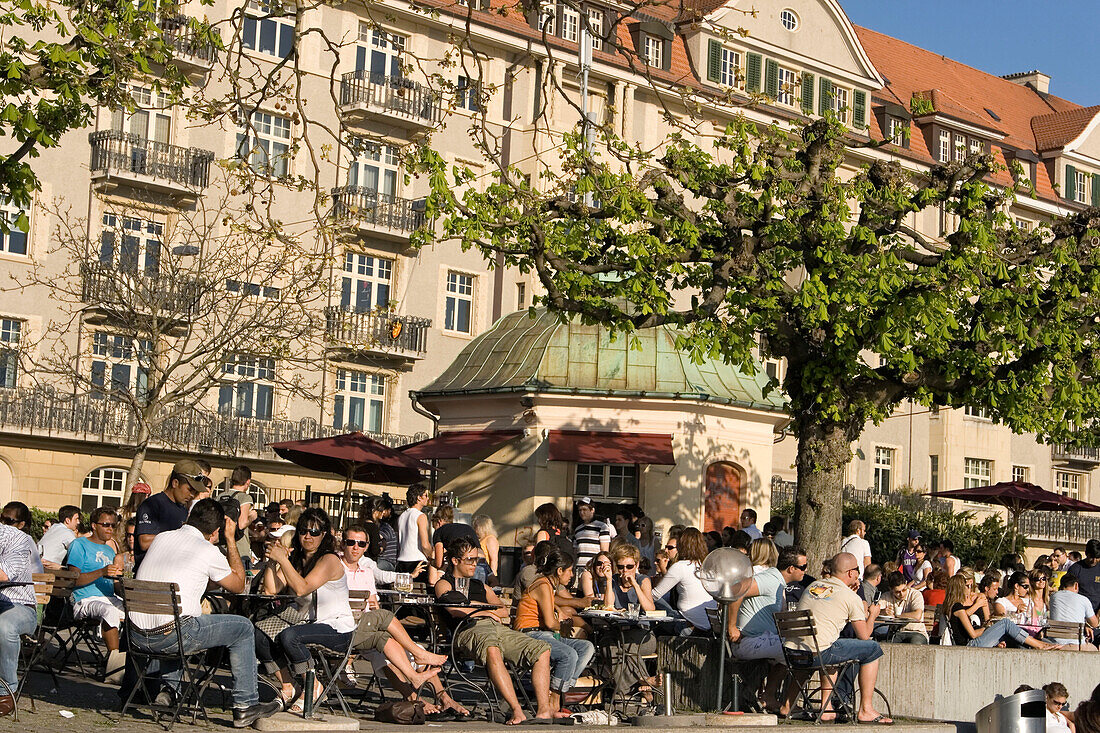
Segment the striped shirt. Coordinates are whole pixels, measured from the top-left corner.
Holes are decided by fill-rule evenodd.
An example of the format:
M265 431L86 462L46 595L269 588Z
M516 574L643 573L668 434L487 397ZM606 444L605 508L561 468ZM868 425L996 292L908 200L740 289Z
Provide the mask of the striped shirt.
M573 532L573 538L575 550L575 564L580 567L584 566L601 551L601 543L610 543L612 537L611 530L607 523L598 518L594 517L592 521L587 523L578 525Z
M33 582L33 573L43 573L43 565L33 538L21 530L8 525L0 525L0 568L11 582ZM12 603L34 607L36 603L33 585L9 587L0 593Z

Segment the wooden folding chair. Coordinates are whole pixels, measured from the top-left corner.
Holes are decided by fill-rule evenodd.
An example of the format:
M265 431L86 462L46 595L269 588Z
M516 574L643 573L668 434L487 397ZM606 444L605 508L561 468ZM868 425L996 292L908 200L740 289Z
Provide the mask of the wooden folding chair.
M31 672L36 670L48 672L55 689L61 685L56 669L48 662L47 653L52 646L56 646L59 653L64 650L65 643L59 636L57 623L50 617L49 610L59 600L64 604L65 593L64 586L66 579L71 583L75 576L72 571L58 570L32 574L36 603L42 612L41 619L34 633L22 636L20 652L23 670L14 694L16 704L24 692L24 688ZM34 698L31 697L32 711L36 710Z
M322 645L314 644L307 645L314 660L318 678L324 687L318 699L332 710L332 697L335 697L344 715L350 717L351 712L337 682L339 676L347 666L352 650L353 635L344 651L336 651ZM349 602L356 625L367 607L369 594L367 591L349 591ZM315 705L320 703L314 701Z
M1055 639L1064 639L1073 638L1077 639L1077 649L1082 651L1084 642L1086 637L1085 624L1081 623L1056 621L1049 620L1045 629L1045 635L1048 641Z
M171 583L125 579L123 583L123 598L125 613L125 626L129 642L128 661L132 661L137 674L137 679L122 708L121 715L125 715L129 708L148 708L163 727L162 714L172 714L166 729L170 731L185 709L190 711L193 725L200 714L205 722L209 720L202 698L217 668L217 663L208 659L208 649L188 651L184 645L181 627L181 611L178 584ZM135 643L133 613L149 614L172 617L171 628L164 632L174 638L174 644L162 651L154 651L142 648ZM170 705L157 704L145 684L149 680L150 668L155 662L159 666L178 663L180 670L180 681L174 704ZM145 700L143 704L133 700L140 689Z

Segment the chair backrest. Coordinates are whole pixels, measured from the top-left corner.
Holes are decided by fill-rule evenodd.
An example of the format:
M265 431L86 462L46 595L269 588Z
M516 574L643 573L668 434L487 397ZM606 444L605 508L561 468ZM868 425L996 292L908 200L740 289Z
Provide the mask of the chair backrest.
M132 613L141 613L159 615L172 615L175 621L179 621L181 604L179 594L179 587L177 583L138 580L134 579L123 579L123 599L128 621Z
M934 637L934 635L938 618L938 607L926 607L923 612L922 616L922 620L930 639Z
M40 605L47 605L52 597L55 580L54 572L45 572L43 573L32 573L32 580L34 584L34 588L36 603Z
M66 568L50 571L54 578L51 596L55 598L60 598L66 600L70 598L75 587L80 573L75 570L71 570Z
M816 624L811 610L797 610L795 611L775 612L774 618L778 634L786 646L788 642L792 643L800 650L811 653L815 656L819 656L820 652L816 638Z
M367 610L369 603L369 591L361 590L349 591L349 604L351 607L353 617L357 624L364 610Z
M1052 638L1076 638L1079 651L1082 648L1085 632L1083 623L1068 622L1049 620L1046 628L1048 641Z

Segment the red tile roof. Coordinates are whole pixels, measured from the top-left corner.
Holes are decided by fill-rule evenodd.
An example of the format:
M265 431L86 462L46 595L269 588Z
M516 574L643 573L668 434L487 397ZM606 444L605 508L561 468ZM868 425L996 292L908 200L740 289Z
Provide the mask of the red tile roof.
M933 89L914 93L913 99L920 103L925 102L930 103L932 112L991 131L999 135L1004 135L1004 131L993 124L993 118L983 109L982 114L978 114L962 105L941 89ZM914 114L919 117L924 115Z
M1062 112L1058 112L1033 118L1030 124L1033 130L1038 151L1045 151L1061 148L1076 138L1087 126L1100 110L1100 105L1089 107L1085 107Z

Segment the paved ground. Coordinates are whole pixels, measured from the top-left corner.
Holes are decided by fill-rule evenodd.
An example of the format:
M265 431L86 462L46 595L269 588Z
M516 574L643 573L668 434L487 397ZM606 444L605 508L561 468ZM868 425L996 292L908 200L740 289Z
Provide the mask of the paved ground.
M116 688L77 678L62 677L60 689L51 689L48 679L41 675L35 675L28 685L28 691L35 699L34 712L26 696L21 702L18 723L9 718L0 718L0 733L16 731L31 733L92 733L115 730L127 733L159 733L164 729L142 713L120 720L117 712L119 705ZM502 733L507 727L480 722L463 724L428 724L431 733ZM197 730L224 731L231 728L231 716L217 707L216 697L210 711L210 724L200 722L194 728L186 722L178 724L175 730L185 732ZM912 722L903 724L890 727L891 733L955 733L955 726ZM360 730L392 733L394 726L378 724L370 720L361 720ZM852 730L867 733L868 726L833 726L825 727L831 733ZM647 733L683 733L684 728L665 728L659 725L647 727ZM731 721L721 726L746 731L761 729L737 726L736 716L727 716ZM805 725L785 723L780 727L789 730ZM714 716L708 716L708 728L717 727ZM322 724L310 730L321 733L327 729ZM545 727L541 729L565 730L559 726ZM63 717L63 710L73 713L73 717ZM576 725L577 730L595 730Z

